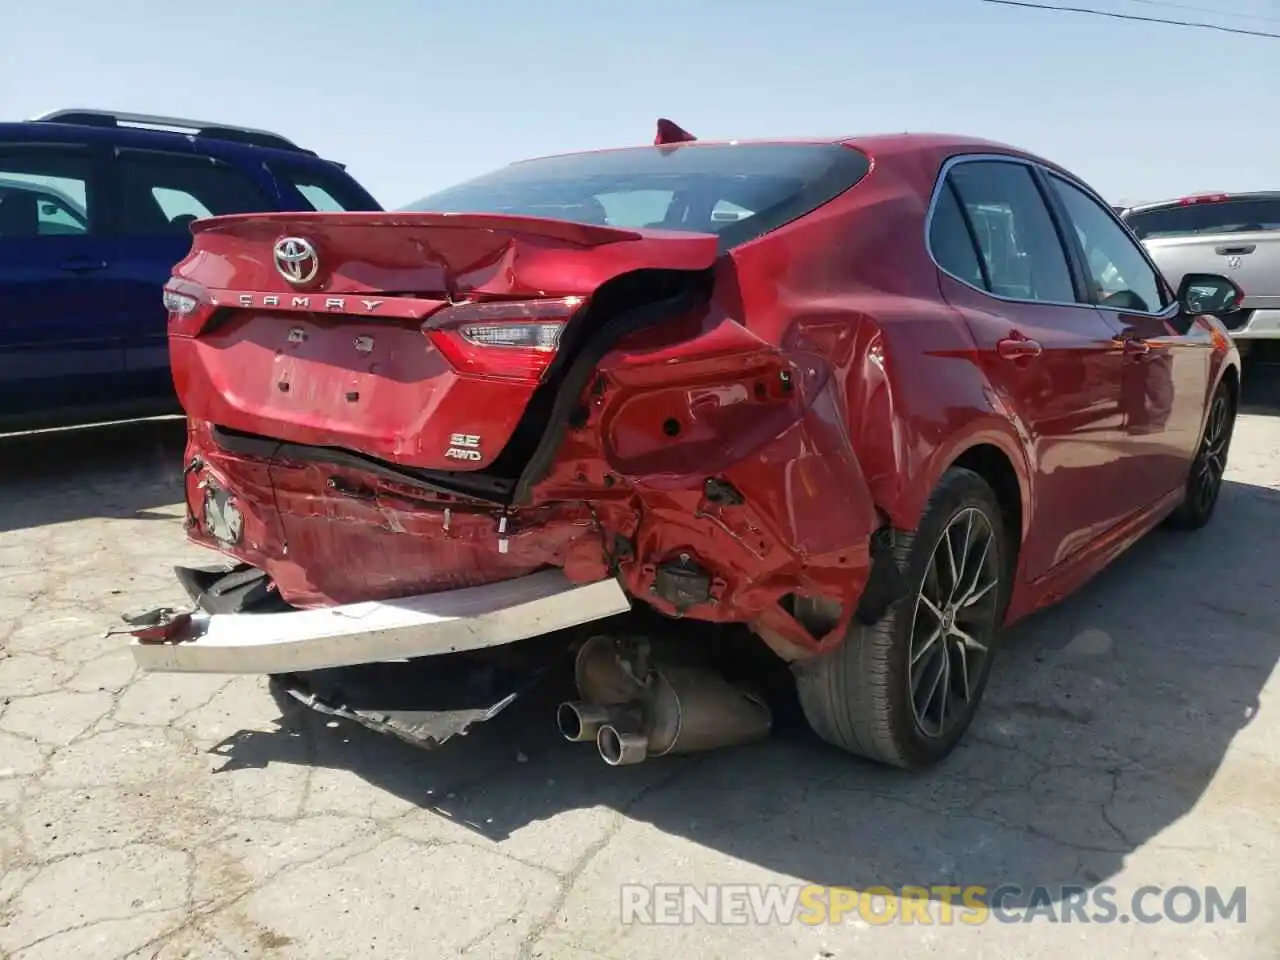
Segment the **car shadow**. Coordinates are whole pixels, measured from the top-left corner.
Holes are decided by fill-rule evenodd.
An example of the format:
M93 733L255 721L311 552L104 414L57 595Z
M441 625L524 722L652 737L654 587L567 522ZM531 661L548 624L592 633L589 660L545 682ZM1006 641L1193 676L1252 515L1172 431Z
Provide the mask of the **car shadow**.
M94 517L172 519L171 515L151 512L180 502L185 438L185 417L166 417L76 428L0 435L0 533Z
M654 759L632 767L609 768L590 745L564 743L554 731L553 706L568 689L567 677L547 684L486 723L430 752L308 710L281 692L278 730L236 733L215 747L223 771L298 762L300 740L310 764L353 772L367 783L495 841L568 811L603 806L720 853L805 882L856 887L951 884L1093 886L1117 875L1129 854L1177 825L1209 786L1234 738L1256 716L1261 691L1280 657L1280 600L1270 584L1280 561L1280 491L1227 482L1213 524L1194 535L1158 529L1073 597L1010 631L981 710L966 739L949 760L928 773L913 775L853 759L819 742L808 731L791 696L779 695L775 736L757 745L690 757ZM1229 593L1209 586L1229 582Z

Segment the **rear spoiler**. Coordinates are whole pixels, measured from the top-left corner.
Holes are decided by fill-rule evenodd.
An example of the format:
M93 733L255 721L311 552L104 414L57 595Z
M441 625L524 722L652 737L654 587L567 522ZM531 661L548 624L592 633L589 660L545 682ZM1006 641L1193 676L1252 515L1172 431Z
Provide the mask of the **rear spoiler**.
M368 228L403 228L440 231L475 232L501 232L548 238L587 248L613 243L643 239L642 234L630 229L519 215L475 213L447 213L388 211L240 213L209 217L193 222L190 228L193 235L216 233L233 234L244 238L275 241L282 229L296 231Z

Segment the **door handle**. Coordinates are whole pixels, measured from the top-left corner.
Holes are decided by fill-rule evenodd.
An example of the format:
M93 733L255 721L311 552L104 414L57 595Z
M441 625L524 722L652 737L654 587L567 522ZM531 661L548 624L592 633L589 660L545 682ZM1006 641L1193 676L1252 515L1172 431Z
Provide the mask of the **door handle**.
M96 260L86 257L69 258L59 263L59 269L66 272L77 273L86 273L106 269L108 265L104 260Z
M1215 248L1215 253L1219 255L1246 255L1252 253L1256 248L1255 244L1235 246L1219 246Z
M1034 340L1023 338L1005 338L998 341L997 350L1000 357L1007 359L1019 359L1039 356L1042 352L1042 347L1040 343Z
M1134 337L1117 337L1116 340L1121 343L1125 354L1134 355L1144 355L1149 353L1151 348L1149 343L1144 340Z

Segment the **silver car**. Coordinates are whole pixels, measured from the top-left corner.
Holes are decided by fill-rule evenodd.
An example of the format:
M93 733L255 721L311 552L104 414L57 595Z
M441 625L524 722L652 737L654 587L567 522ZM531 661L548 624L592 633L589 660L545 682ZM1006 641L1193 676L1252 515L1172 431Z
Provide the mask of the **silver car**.
M1221 274L1231 278L1245 293L1237 311L1221 318L1235 340L1280 339L1280 192L1258 192L1254 193L1212 194L1139 205L1125 209L1121 216L1140 239L1174 290L1187 273Z

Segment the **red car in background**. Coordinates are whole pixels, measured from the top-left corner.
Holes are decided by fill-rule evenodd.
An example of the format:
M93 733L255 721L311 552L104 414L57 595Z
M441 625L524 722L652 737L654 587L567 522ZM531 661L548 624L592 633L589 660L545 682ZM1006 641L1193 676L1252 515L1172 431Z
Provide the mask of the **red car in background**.
M647 606L672 618L744 625L792 666L804 712L821 737L851 752L913 769L946 757L971 721L987 683L1002 627L1067 595L1162 520L1194 530L1214 514L1240 393L1240 359L1215 316L1234 309L1241 292L1223 276L1193 275L1173 292L1110 205L1062 167L1008 146L959 136L899 135L816 141L703 143L664 121L655 145L535 159L482 176L395 213L267 214L205 219L167 288L174 381L189 417L188 535L235 560L233 569L184 576L202 612L137 620L135 655L146 668L284 674L489 648ZM769 728L760 700L681 660L697 651L624 638L613 626L578 652L579 700L562 707L560 725L569 739L594 740L611 764L753 738Z

